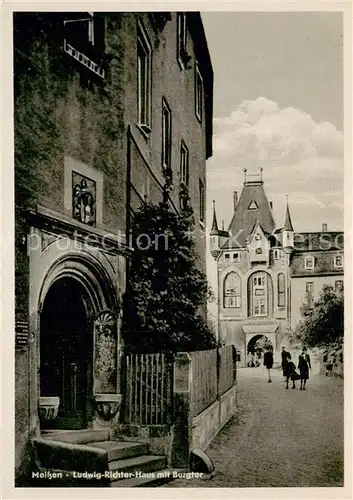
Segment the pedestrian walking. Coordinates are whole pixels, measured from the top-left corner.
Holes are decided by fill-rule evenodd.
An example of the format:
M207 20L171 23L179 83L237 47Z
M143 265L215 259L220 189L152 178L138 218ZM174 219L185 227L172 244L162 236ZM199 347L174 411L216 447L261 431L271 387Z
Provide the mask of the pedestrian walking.
M288 366L288 365L291 360L291 355L286 349L283 345L282 347L281 356L282 361L281 366L283 371L283 375L285 378L285 379L287 378Z
M295 380L299 379L299 375L297 374L295 364L291 361L289 361L286 366L286 376L285 380L286 384L286 389L288 389L289 381L290 379L292 382L292 389L295 389Z
M300 355L299 356L298 363L298 367L300 374L300 382L301 380L300 390L306 390L306 383L309 378L309 368L311 371L311 362L309 354L307 352L307 348L304 346Z
M267 346L266 351L264 354L264 366L266 367L268 374L268 382L270 383L272 382L271 377L271 370L273 366L273 355L272 351L270 347L268 347Z

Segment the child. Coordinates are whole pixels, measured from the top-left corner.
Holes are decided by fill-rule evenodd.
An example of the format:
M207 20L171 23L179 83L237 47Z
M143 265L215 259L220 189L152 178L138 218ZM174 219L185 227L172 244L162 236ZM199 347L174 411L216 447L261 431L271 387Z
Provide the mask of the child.
M295 389L295 383L297 372L296 374L296 369L295 364L291 361L289 361L286 367L286 389L290 388L288 386L289 380L293 381L292 382L292 389Z

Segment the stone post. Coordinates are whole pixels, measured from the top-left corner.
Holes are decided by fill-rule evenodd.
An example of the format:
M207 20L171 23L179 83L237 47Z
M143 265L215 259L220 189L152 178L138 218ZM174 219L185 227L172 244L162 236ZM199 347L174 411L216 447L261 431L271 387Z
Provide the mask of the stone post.
M192 375L191 358L188 353L177 353L174 362L173 398L174 412L171 433L170 465L173 467L184 468L189 468L189 458L192 442Z

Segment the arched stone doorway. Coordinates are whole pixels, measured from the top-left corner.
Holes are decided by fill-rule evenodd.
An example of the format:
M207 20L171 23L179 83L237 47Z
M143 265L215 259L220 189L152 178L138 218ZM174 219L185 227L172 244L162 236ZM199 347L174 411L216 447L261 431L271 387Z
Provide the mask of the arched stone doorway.
M248 361L248 366L260 366L262 363L263 354L266 348L269 347L274 351L274 345L272 340L268 335L261 334L251 336L249 340L247 341L247 345L246 349Z
M92 374L93 360L93 330L92 321L93 307L86 290L79 281L71 277L61 277L52 283L45 296L40 317L40 396L56 396L60 398L60 404L57 418L52 421L48 421L43 424L46 428L77 429L86 428L92 417L92 392L93 378Z
M43 416L43 411L36 410L36 420L38 424L38 413L42 416L39 420L41 428L73 429L94 428L101 426L97 412L97 398L107 397L107 392L115 400L119 394L120 384L118 364L121 354L119 327L119 309L111 278L101 264L91 256L83 253L67 255L53 262L44 276L37 296L38 306L33 327L38 332L36 355L32 362L38 367L35 373L37 390L36 399L41 406L45 405L45 396L61 398L57 418L50 420ZM109 350L106 349L105 338L109 338Z

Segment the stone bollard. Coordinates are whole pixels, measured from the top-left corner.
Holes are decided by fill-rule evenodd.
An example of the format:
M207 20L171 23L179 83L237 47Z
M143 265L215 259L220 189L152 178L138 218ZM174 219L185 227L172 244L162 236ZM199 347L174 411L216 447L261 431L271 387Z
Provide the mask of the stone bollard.
M174 365L173 398L174 411L173 412L173 422L171 432L171 447L170 466L180 468L189 468L189 456L192 444L192 402L191 397L192 381L191 358L188 353L178 353L175 358Z

